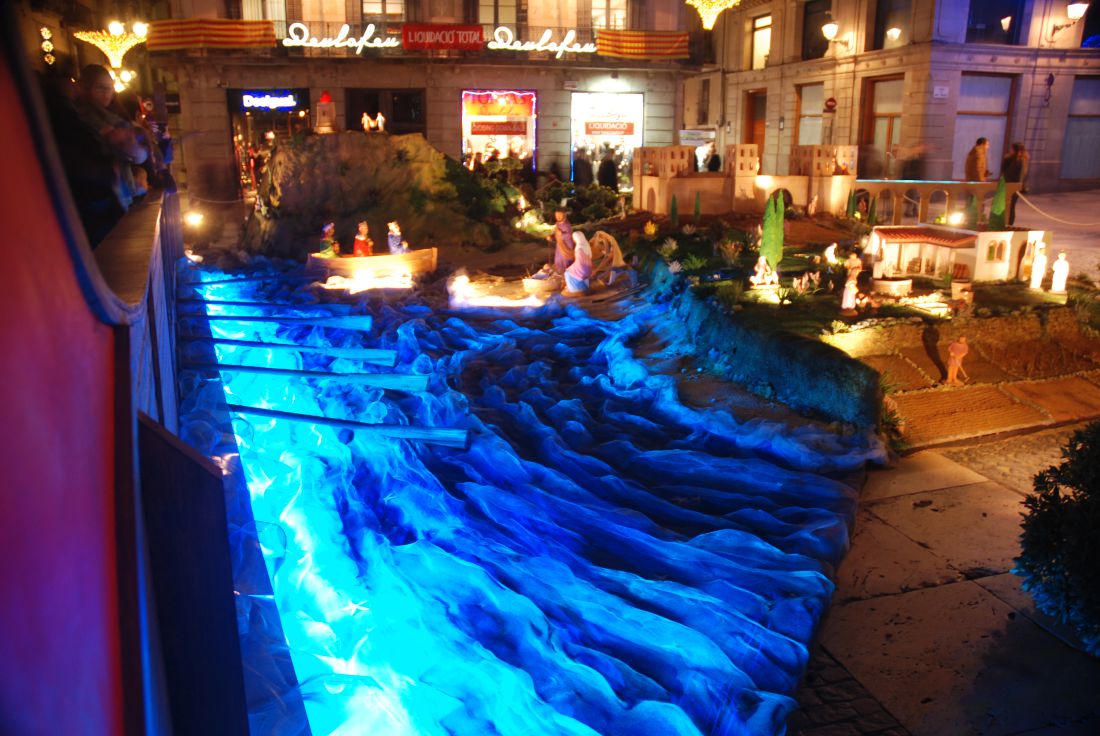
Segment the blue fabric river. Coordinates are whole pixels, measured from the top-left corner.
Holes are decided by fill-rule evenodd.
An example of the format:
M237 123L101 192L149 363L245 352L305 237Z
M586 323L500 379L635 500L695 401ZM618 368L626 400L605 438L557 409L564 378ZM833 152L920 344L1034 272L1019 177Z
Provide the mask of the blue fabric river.
M556 300L540 308L459 311L427 303L419 292L345 296L355 313L370 316L369 332L297 323L210 321L214 337L320 346L388 348L398 351L395 369L347 359L227 345L216 346L219 362L336 372L406 373L430 376L428 392L405 395L324 379L235 373L185 373L183 436L244 476L263 547L285 642L254 642L242 622L243 647L285 646L289 651L312 734L655 734L781 734L814 632L834 590L829 577L846 550L857 494L837 478L882 452L872 438L761 420L742 422L721 411L692 408L679 401L674 377L651 372L632 350L665 308L642 302L624 318L607 322ZM303 317L329 314L294 272L258 259L251 274L271 279L212 283L230 276L212 269L190 271L195 295L208 300L264 302L258 307L206 305L195 313ZM226 402L365 422L469 429L468 449L376 438L314 423L234 414L231 427L217 425L216 407Z

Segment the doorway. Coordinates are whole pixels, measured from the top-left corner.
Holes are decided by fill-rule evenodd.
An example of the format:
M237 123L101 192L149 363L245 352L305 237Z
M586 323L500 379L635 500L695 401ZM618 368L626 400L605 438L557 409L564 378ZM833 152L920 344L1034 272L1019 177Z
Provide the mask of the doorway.
M898 147L900 143L904 84L904 77L892 77L866 80L863 111L863 126L858 166L861 177L871 179L896 178L896 161Z
M758 146L758 155L763 156L766 132L767 95L765 90L754 90L746 93L742 142L746 144L754 144Z

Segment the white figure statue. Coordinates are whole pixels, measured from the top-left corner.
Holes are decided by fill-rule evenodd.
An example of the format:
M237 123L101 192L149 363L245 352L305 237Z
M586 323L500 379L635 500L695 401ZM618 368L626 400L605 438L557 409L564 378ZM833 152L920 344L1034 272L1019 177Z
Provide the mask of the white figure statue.
M776 272L772 270L765 256L761 255L758 259L753 275L749 277L750 284L755 288L771 287L778 285L778 276Z
M855 281L847 281L844 288L841 305L841 313L845 315L854 315L856 312L856 300L858 292L858 287Z
M1069 265L1064 251L1059 253L1058 257L1052 265L1052 279L1051 292L1056 293L1065 293L1066 289L1066 284L1069 273Z
M1030 283L1030 288L1040 290L1045 273L1047 264L1047 258L1045 252L1045 245L1040 243L1032 264Z

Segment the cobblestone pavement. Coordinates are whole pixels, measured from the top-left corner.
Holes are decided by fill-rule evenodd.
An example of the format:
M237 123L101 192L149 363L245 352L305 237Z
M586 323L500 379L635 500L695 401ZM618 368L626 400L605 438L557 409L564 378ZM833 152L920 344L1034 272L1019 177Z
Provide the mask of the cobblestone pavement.
M800 707L788 721L788 736L910 736L898 722L841 664L819 645L812 657L797 696Z
M1033 478L1038 472L1061 462L1061 448L1072 434L1088 423L1079 423L1053 429L1012 437L1007 439L952 448L945 448L941 451L943 455L1008 488L1024 495L1033 491Z

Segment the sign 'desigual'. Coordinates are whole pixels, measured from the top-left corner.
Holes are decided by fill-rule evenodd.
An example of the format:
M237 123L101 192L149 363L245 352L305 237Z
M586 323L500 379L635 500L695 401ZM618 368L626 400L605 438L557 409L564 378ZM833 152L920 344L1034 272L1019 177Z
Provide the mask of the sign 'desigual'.
M283 41L283 45L287 47L330 48L347 48L354 49L357 54L361 54L364 48L394 48L400 45L400 40L396 37L375 37L376 28L374 24L368 24L359 38L350 36L350 25L344 24L335 38L327 37L318 38L310 36L308 25L296 21L287 28L287 36Z
M411 24L403 24L402 29L402 47L411 50L436 50L441 49L464 50L481 50L484 45L484 36L482 27L478 25Z

